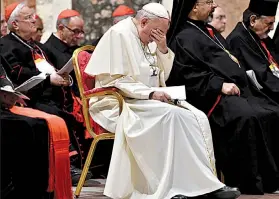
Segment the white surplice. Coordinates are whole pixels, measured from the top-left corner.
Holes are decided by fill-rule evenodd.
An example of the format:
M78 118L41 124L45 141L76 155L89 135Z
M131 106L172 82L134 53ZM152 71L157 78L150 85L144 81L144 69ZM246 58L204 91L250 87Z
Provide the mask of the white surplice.
M115 132L116 134L110 166L105 188L104 194L115 199L129 198L134 199L168 199L178 194L191 197L205 194L221 188L225 185L219 181L215 175L215 161L210 127L206 115L185 101L180 104L185 107L185 109L155 100L148 100L149 95L152 91L151 87L165 86L165 81L170 73L174 56L170 49L167 54L162 54L158 49L150 47L150 49L143 47L139 39L137 30L131 18L127 18L117 24L107 31L97 46L89 62L85 72L91 75L96 75L96 88L114 86L121 90L125 98L122 114L118 116L118 105L117 100L111 97L95 98L90 99L90 113L93 119L103 127L111 132Z

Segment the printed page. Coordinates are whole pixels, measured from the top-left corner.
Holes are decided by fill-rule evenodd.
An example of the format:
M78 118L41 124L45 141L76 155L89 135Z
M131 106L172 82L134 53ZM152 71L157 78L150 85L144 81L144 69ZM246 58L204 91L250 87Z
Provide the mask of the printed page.
M40 73L39 75L31 77L30 79L26 80L26 81L16 88L15 87L15 91L20 92L25 92L29 90L35 86L40 83L44 80L45 80L47 75L44 73Z
M55 68L51 65L44 59L37 59L36 61L35 59L35 64L38 70L43 73L50 74L54 73L55 72Z
M186 100L186 91L185 86L174 86L172 87L153 87L151 88L155 91L161 91L166 93L171 96L171 99Z
M69 73L68 74L73 70L73 62L72 58L70 59L69 60L57 73L57 74L61 75L65 73Z
M6 87L2 87L1 86L0 91L5 92L13 93L13 94L18 96L19 97L23 99L25 99L29 100L29 98L23 94L14 90L13 89L11 86L4 86Z

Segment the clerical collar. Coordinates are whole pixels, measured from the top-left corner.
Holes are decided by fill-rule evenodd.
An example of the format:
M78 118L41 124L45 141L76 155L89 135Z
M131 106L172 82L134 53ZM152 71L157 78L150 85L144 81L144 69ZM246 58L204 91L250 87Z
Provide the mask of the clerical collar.
M12 36L13 37L26 46L31 49L34 49L36 47L36 43L35 45L34 40L32 40L32 37L30 40L26 40L24 39L14 32L10 32L10 36L11 34Z
M261 40L256 33L249 28L247 28L245 24L242 22L242 25L243 27L248 33L251 38L255 43L258 47L262 54L266 59L268 62L269 60L266 54L261 47L260 40L261 42ZM258 41L256 40L257 38L258 40ZM254 36L253 34L254 32Z
M208 35L209 35L209 33L207 29L208 24L206 22L198 20L194 20L189 18L188 17L185 21L183 30L186 26L188 26L190 21L191 24L193 24L198 27L198 28L202 30Z
M60 51L63 52L68 52L72 53L75 49L79 48L79 46L74 46L72 47L68 45L68 44L61 40L57 34L53 33L50 37L49 39L51 40L51 44Z
M12 35L12 36L17 38L18 40L18 38L22 41L26 43L34 42L33 41L31 37L30 40L23 39L23 38L16 33L11 31L9 34Z
M32 39L28 41L24 40L17 35L13 32L11 32L12 37L13 37L21 43L30 49L33 54L34 52L39 54L46 60L47 60L45 56L44 55L44 54L40 47L36 45L36 44Z
M233 61L239 66L239 68L241 67L236 57L231 54L225 47L222 43L215 35L216 34L210 35L210 34L208 30L207 29L206 25L204 25L201 27L200 27L196 24L188 20L185 22L188 23L188 24L193 26L194 27L210 40L217 46L225 52L226 52L226 53L230 58ZM208 28L210 28L209 26ZM203 28L205 29L202 29Z
M207 23L203 21L199 20L195 20L188 18L185 20L185 24L188 20L189 21L193 23L201 28L205 28L207 25Z
M57 34L52 34L50 38L50 40L52 40L51 44L52 42L52 46L53 45L60 51L64 52L67 51L67 50L69 47L66 43L61 40Z

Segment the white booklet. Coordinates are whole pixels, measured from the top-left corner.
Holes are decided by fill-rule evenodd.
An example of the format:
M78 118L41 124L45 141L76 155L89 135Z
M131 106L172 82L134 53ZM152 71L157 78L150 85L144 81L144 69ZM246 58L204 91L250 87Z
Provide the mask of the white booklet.
M73 60L72 59L73 58L69 59L67 63L56 73L60 75L61 75L65 73L69 73L68 74L73 70Z
M41 73L38 75L34 76L27 80L19 86L15 88L15 91L20 92L25 92L32 88L43 81L44 80L45 80L47 76L45 73Z
M10 86L3 86L5 87L1 87L0 90L0 95L2 91L3 92L7 92L13 94L18 97L16 101L21 104L26 105L24 101L25 100L30 100L28 97L21 93L16 91Z
M171 99L184 100L186 100L186 91L185 86L174 86L170 87L153 87L151 88L155 91L161 91L166 93L171 96Z
M252 82L259 90L263 89L263 88L257 80L255 72L253 70L250 70L246 71L246 73Z
M29 98L23 94L19 92L14 90L11 86L3 86L5 87L1 87L0 90L6 92L12 93L23 99L25 99L29 100Z
M55 72L55 68L51 65L44 59L38 58L40 59L36 59L35 62L36 67L40 72L48 74L51 74Z

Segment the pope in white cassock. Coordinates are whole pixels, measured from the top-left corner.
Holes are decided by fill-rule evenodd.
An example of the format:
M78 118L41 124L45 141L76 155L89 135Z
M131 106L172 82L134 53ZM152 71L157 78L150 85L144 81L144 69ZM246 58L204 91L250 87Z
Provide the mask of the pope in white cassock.
M108 131L116 133L112 156L104 194L115 199L129 198L134 199L163 199L192 197L207 194L212 198L226 198L230 199L237 198L241 193L235 188L228 188L215 177L215 163L210 126L206 115L185 101L181 102L183 108L169 104L170 96L163 92L154 91L151 87L163 87L172 67L174 56L173 52L166 46L166 34L169 27L170 17L167 11L161 4L151 3L144 6L137 14L135 18L130 17L121 21L108 30L98 44L85 70L88 74L96 76L95 88L110 87L115 87L121 90L125 98L122 114L118 117L118 104L116 99L109 97L91 99L89 111L93 119ZM151 43L158 47L154 50L147 44Z

